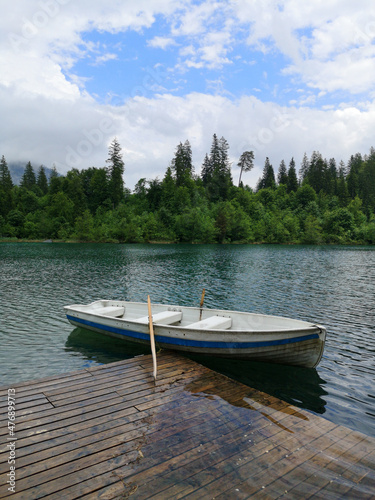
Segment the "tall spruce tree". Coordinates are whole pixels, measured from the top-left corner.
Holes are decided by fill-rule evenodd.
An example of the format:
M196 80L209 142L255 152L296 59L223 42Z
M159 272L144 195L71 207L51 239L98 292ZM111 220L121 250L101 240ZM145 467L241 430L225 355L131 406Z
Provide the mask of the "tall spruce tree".
M210 181L212 177L213 169L208 154L206 154L203 162L201 172L201 176L203 183L204 186L207 186Z
M297 191L299 183L298 182L294 158L292 158L289 164L288 173L287 187L287 191L288 193Z
M281 161L278 172L278 177L277 177L279 186L281 184L287 185L288 177L286 165L284 160L281 160Z
M322 156L319 151L313 151L309 164L307 172L304 179L318 194L322 190L324 191L326 186L327 172L328 168L327 161L323 160Z
M258 183L257 189L258 191L262 189L271 188L275 188L276 184L273 166L271 165L268 157L266 157L263 173L262 177Z
M337 190L338 172L335 158L331 158L329 161L328 166L326 173L327 178L326 181L325 190L327 194L333 195L337 195Z
M21 179L20 186L28 190L32 190L33 186L34 188L36 184L36 178L35 173L31 164L29 160L26 166L24 172L24 173Z
M302 160L299 172L299 178L301 183L303 182L308 172L309 168L309 161L306 152L305 152Z
M192 179L193 172L192 157L192 152L190 144L187 139L183 145L181 141L177 147L174 159L172 161L171 167L174 173L175 178L177 187L185 185Z
M45 169L42 164L39 168L36 183L37 185L40 189L43 195L47 194L48 190L48 182L47 177L45 171Z
M62 187L62 177L60 177L58 173L55 165L53 165L50 174L48 186L49 188L49 194L52 195L58 193L59 191Z
M0 184L2 188L3 188L5 192L10 192L10 191L13 187L13 183L8 165L4 156L3 154L2 157L0 161Z
M0 161L0 216L6 216L12 208L12 197L11 193L13 186L12 178L6 161L4 155L3 155Z
M109 147L109 156L106 162L107 162L109 166L108 169L109 179L110 197L114 207L118 206L118 205L124 196L124 185L123 176L125 168L124 163L122 159L121 147L116 138L115 137Z
M228 143L224 137L219 140L214 133L209 157L206 155L202 170L202 177L203 183L207 190L209 199L214 202L226 199L229 189L232 184L232 180L230 168L230 164L228 154L229 147Z
M348 191L353 200L359 193L359 174L363 163L363 159L360 153L351 156L348 163L347 174L347 181Z

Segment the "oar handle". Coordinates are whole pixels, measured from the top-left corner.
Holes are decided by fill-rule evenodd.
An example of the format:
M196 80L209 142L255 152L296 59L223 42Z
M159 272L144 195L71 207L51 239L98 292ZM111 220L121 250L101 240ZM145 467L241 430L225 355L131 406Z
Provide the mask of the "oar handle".
M201 294L200 308L204 307L203 306L205 294L205 290L203 287L202 296Z
M203 288L202 295L201 294L200 309L200 313L199 320L201 320L202 316L202 310L204 301L205 293L205 288Z
M151 304L150 296L148 294L148 307L149 323L150 339L151 347L153 362L153 376L156 383L157 369L156 350L155 345L155 341L153 327Z

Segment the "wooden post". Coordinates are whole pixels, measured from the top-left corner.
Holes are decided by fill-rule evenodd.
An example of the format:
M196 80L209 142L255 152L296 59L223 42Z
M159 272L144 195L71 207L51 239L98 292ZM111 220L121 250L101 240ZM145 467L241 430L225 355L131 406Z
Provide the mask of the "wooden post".
M148 294L148 306L149 324L150 338L151 348L153 360L153 374L154 380L156 383L157 369L157 363L156 356L155 341L153 328L153 324L151 306L150 296Z
M203 288L200 304L200 315L199 320L201 320L202 316L202 311L204 300L205 293L205 289Z

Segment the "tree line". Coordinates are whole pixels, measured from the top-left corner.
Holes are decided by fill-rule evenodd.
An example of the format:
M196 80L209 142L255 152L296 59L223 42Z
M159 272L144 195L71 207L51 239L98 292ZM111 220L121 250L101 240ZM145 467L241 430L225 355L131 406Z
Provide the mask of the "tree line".
M236 164L240 171L238 186L233 183L228 141L214 134L210 151L205 155L199 176L195 173L190 142L179 143L163 178L139 179L132 193L124 184L125 166L120 145L115 138L108 149L107 167L93 167L82 170L73 169L63 176L54 169L48 179L42 165L36 172L28 161L19 186L14 184L4 155L0 162L0 235L3 240L11 239L141 243L146 242L233 243L353 244L375 244L375 151L372 147L368 155L353 154L347 163L324 159L319 152L314 151L309 159L305 154L298 169L293 157L287 165L282 159L276 174L271 162L266 157L262 175L254 190L243 182L246 173L254 167L254 152L244 151Z

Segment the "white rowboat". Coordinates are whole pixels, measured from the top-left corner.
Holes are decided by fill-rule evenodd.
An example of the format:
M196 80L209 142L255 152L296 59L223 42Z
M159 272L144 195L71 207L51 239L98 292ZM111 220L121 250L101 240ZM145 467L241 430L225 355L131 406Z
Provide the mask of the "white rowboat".
M236 359L243 359L309 367L314 368L320 361L323 353L326 335L326 329L322 326L307 322L288 318L234 311L170 305L152 304L152 320L156 344L161 348ZM72 325L129 341L150 345L150 335L148 309L147 303L104 300L99 300L86 305L72 305L64 307L67 318Z

